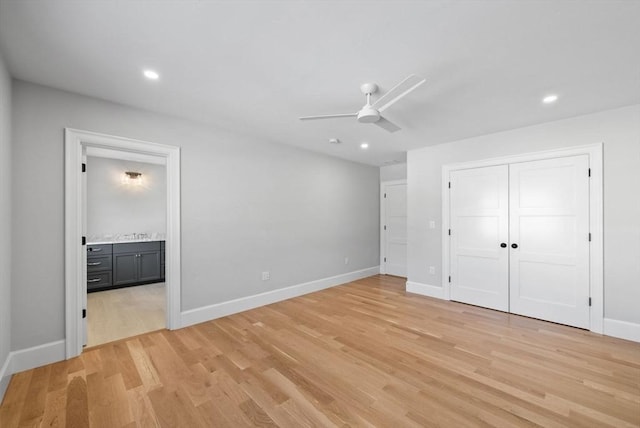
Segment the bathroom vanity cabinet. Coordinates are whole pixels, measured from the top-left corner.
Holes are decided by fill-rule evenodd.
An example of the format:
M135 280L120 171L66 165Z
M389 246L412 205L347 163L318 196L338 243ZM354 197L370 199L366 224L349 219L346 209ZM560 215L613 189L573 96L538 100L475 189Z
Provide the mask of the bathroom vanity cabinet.
M93 244L87 245L87 292L104 290L164 281L164 241L146 241L144 242L123 242L103 244Z

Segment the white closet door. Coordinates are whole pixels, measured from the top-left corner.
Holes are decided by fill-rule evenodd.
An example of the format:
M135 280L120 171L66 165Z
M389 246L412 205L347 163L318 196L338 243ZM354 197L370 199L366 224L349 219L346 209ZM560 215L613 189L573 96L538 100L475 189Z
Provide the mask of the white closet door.
M577 156L513 164L510 165L510 297L510 312L583 328L589 328L589 225L589 198L588 155Z
M387 274L407 277L407 184L389 184L385 186L385 224L386 228L385 233L385 271Z
M462 302L504 311L509 311L509 290L508 277L509 249L505 246L508 242L508 165L455 171L450 174L451 186L450 196L451 254L451 299Z

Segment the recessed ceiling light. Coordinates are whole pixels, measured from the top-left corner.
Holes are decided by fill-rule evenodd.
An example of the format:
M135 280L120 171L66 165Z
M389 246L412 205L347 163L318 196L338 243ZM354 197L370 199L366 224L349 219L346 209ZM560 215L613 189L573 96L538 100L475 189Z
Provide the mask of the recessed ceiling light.
M156 80L159 78L159 74L156 72L152 70L146 69L143 73L145 77L151 80Z
M369 144L365 142L366 143L363 143L359 146L363 149L367 149L369 146Z
M558 100L558 96L554 94L550 95L549 95L543 98L542 102L546 104L550 104L555 102Z

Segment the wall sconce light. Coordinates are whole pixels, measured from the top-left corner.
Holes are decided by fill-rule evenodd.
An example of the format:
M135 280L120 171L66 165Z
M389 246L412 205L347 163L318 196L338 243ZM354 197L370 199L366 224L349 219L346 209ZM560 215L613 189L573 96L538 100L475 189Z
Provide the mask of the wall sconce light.
M124 184L128 184L141 185L142 183L142 173L138 172L127 171L124 176L123 178L123 182Z

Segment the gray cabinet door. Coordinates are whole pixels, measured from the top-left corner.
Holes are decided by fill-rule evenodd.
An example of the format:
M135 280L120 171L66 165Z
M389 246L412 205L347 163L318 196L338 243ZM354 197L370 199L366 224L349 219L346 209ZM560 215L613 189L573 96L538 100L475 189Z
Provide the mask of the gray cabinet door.
M142 282L158 280L160 279L161 275L160 251L150 251L148 252L142 252L138 254L137 262L138 264L138 280Z
M128 254L113 254L113 285L124 285L138 282L138 271L137 254L133 253Z
M162 281L163 263L163 255L161 251L162 246L160 241L154 241L150 242L120 243L113 244L113 256L110 250L108 256L112 262L113 272L112 270L113 288ZM103 265L107 265L112 264L105 257L100 265L88 265L88 269L97 270ZM91 263L96 263L99 261L97 255L92 254L91 259Z

